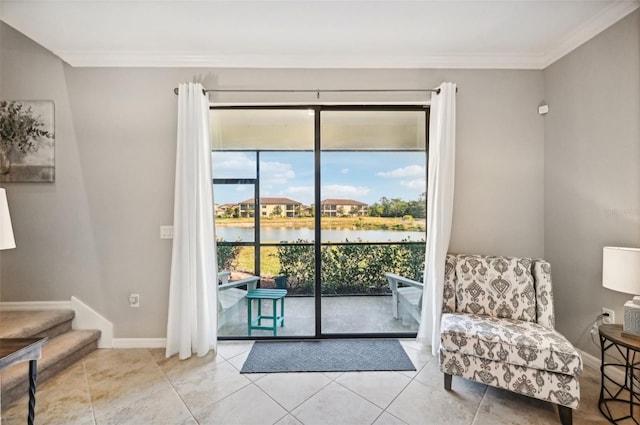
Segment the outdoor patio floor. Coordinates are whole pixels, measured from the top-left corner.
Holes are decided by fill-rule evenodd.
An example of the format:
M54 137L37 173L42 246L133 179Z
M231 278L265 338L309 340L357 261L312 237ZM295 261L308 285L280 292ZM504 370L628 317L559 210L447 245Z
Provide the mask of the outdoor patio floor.
M402 320L395 320L392 315L392 296L322 296L322 330L324 334L383 333L399 333L416 332L418 324L413 320L403 324ZM278 328L278 336L315 336L315 297L286 296L285 301L285 317L284 326ZM238 312L230 317L225 325L218 329L218 335L224 337L247 337L247 318L246 303L242 303L241 307ZM251 336L272 336L274 332L261 330L253 330ZM263 311L271 312L271 302L263 301ZM263 321L263 325L270 325L269 321ZM254 316L256 309L254 304Z

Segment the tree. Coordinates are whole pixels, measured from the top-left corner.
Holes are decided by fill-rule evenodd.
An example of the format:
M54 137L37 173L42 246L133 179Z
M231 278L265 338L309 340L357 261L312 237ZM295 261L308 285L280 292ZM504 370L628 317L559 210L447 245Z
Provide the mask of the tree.
M407 214L407 210L408 204L400 198L395 198L391 200L389 211L389 217L401 217Z
M382 207L382 211L381 216L386 217L390 217L391 215L391 202L387 197L383 197L380 199L380 203Z
M368 215L371 217L381 217L383 213L383 208L380 204L377 203L371 204L368 209Z
M271 213L271 216L281 216L282 214L282 209L280 205L276 205L273 209Z
M416 218L425 218L426 216L425 193L422 193L417 200L409 201L405 201L400 198L396 198L390 199L386 197L382 197L379 203L375 203L369 206L368 211L368 215L372 217L402 217L406 215L410 215Z

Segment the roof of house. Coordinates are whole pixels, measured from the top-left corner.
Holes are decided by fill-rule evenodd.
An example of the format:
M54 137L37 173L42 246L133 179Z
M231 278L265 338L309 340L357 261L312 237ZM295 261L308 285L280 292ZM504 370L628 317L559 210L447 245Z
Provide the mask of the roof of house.
M260 204L265 205L280 205L287 204L302 205L302 203L288 198L276 197L264 197L260 199ZM249 198L238 203L240 204L255 204L254 198Z
M347 205L364 206L368 206L368 204L357 201L350 199L326 199L322 201L321 200L321 205Z

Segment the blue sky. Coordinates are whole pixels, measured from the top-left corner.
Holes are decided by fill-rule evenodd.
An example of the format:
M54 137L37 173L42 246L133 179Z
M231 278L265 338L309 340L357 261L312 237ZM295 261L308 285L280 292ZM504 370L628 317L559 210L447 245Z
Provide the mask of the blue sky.
M321 186L321 199L334 198L347 198L370 204L377 202L383 197L416 200L420 194L426 191L426 172L424 152L359 152L323 152L321 158L322 175ZM312 152L261 152L260 157L261 180L261 197L286 197L310 206L314 201L314 160ZM213 152L213 178L255 178L256 154L252 152ZM234 203L253 197L253 187L249 185L215 185L214 190L214 201L219 204Z

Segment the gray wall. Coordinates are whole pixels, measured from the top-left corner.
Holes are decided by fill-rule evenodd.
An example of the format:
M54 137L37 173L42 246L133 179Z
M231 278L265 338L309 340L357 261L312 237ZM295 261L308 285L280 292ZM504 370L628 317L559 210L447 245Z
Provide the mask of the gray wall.
M444 80L459 84L455 207L451 251L539 257L544 255L543 187L544 175L544 120L536 113L543 96L543 76L541 71L473 70L288 70L71 68L49 52L2 23L0 96L7 99L52 98L56 105L56 182L52 184L6 184L19 248L1 253L2 301L39 300L65 300L75 294L115 323L115 337L161 337L165 336L171 242L159 239L159 225L172 223L176 120L176 98L172 90L181 81L200 80L209 88L361 88L434 87ZM141 293L141 308L129 309L126 295L133 291Z
M617 323L622 321L622 306L631 296L602 288L602 247L607 245L640 247L640 14L636 12L544 70L545 96L551 110L545 118L545 200L544 205L545 233L544 237L545 255L551 264L555 291L558 329L582 349L597 355L599 349L590 342L590 325L604 306L615 310Z

